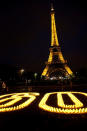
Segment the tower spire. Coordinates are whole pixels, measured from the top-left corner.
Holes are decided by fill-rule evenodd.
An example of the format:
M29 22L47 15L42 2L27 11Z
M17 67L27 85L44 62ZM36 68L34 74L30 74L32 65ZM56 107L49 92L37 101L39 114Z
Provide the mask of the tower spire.
M51 5L51 11L54 11L54 7L52 2Z
M53 5L53 1L51 4L51 46L59 46L59 44L57 34L56 28L55 17L55 13Z

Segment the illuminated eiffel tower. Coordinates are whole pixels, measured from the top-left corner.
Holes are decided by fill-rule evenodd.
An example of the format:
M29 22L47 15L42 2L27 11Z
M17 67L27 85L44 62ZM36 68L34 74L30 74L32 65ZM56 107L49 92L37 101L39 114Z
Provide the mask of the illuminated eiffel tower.
M67 61L65 61L63 56L61 50L58 40L56 28L55 17L55 12L53 7L53 3L51 6L51 46L49 50L50 52L48 60L46 63L46 66L42 73L42 77L43 76L47 79L54 79L69 78L67 79L71 78L72 75L73 77L73 73L69 67L68 68Z

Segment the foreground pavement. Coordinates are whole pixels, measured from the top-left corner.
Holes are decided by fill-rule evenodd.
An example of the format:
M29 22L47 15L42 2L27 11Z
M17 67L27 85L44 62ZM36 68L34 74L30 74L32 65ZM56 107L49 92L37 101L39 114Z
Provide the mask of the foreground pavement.
M38 107L38 106L40 102L44 96L46 92L45 93L41 92L39 96L28 106L22 109L17 110L13 111L0 112L0 130L29 130L36 131L53 130L51 131L56 130L62 129L67 130L65 129L69 130L74 129L72 130L79 129L85 129L87 125L87 115L86 113L80 114L65 114L49 112L42 109ZM50 99L47 104L54 107L55 105L56 107L55 103L57 103L57 101L54 96L51 98L50 96ZM16 104L19 104L25 101L26 100L22 100L22 101L15 104L15 106L17 106ZM10 105L9 107L13 106L14 105ZM68 98L67 101L70 101ZM5 101L2 103L5 104ZM7 98L7 96L3 98ZM28 91L27 93L29 93ZM0 96L2 96L1 94ZM86 101L84 102L86 103ZM86 104L85 105L86 108Z

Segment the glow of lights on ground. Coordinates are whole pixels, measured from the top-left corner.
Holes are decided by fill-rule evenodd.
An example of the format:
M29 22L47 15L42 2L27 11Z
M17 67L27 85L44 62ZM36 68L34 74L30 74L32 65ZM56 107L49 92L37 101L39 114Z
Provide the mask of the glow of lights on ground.
M39 96L39 93L35 93L29 92L31 93L17 93L2 95L0 97L0 112L6 112L13 111L17 110L22 109L30 105L36 98L36 96ZM21 104L15 106L13 105L17 103L17 102L21 103L20 102L23 98L27 98L27 100ZM5 102L5 104L1 104L4 102Z
M86 103L84 107L84 103L83 103L77 98L76 94L82 95L86 97L87 97L87 93L79 92L52 92L50 93L46 93L42 99L40 101L39 105L36 105L43 110L54 113L65 114L80 114L87 113L87 105ZM26 93L15 93L3 95L0 96L0 112L8 112L22 109L30 105L37 97L38 95L39 97L40 93L30 92ZM52 104L53 103L47 104L47 100L48 101L50 96L56 94L57 98L57 107L52 106ZM70 104L68 101L68 104L65 104L66 99L64 97L63 99L63 94L67 95L73 103L74 104ZM25 101L22 99L26 98L26 100ZM55 104L56 100L56 98L54 102ZM52 102L52 100L50 101Z

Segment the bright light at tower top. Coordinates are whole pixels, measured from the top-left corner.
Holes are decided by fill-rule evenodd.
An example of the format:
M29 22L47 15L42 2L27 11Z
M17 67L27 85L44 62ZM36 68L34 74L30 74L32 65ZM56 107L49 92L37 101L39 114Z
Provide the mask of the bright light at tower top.
M51 11L54 11L53 3L51 3Z

